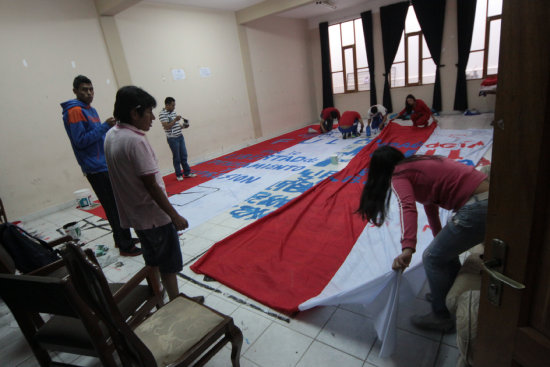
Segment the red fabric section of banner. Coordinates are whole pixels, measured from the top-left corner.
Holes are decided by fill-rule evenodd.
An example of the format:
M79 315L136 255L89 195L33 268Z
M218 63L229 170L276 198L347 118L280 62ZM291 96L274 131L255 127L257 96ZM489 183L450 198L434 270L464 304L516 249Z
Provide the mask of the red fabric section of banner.
M163 177L167 192L169 196L180 193L218 176L229 172L295 145L305 140L313 138L318 133L308 133L308 129L312 126L308 126L245 148L223 156L199 164L192 167L192 171L196 173L197 177L185 179L177 182L175 174L170 174ZM101 205L91 209L81 209L99 217L106 219L105 213ZM97 205L100 202L96 201Z
M380 145L388 144L402 150L407 156L415 153L434 130L435 124L427 128L405 127L391 122L376 140L370 143L357 154L343 170L324 180L284 206L217 243L191 267L193 271L207 275L235 290L268 306L286 313L296 312L301 303L319 294L329 282L346 258L366 224L355 212L358 206L360 195L366 179L366 173L372 153Z

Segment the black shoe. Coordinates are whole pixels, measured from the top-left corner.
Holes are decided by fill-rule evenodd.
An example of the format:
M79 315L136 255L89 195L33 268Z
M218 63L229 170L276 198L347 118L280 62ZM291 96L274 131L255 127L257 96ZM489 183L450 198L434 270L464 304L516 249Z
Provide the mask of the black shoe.
M141 249L135 246L134 245L131 249L125 250L119 249L120 255L121 256L128 257L132 257L141 255L142 253Z
M438 331L447 332L452 331L455 327L455 321L453 317L449 316L440 316L435 314L432 312L423 316L417 315L411 317L411 323L415 326L421 329Z
M131 245L135 246L135 245L140 243L140 239L138 238L131 238L131 242L130 240ZM115 248L119 248L119 246L116 242L115 244Z
M343 139L347 139L347 133L344 133L343 135Z

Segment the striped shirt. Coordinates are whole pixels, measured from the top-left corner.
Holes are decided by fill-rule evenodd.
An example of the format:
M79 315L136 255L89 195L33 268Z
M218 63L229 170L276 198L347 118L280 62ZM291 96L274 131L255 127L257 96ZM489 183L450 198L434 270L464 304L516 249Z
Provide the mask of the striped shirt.
M163 108L161 112L159 114L159 119L161 123L169 123L176 119L177 115L175 111L170 112ZM178 137L182 135L182 128L179 122L176 122L171 128L167 130L165 129L166 136L169 138Z

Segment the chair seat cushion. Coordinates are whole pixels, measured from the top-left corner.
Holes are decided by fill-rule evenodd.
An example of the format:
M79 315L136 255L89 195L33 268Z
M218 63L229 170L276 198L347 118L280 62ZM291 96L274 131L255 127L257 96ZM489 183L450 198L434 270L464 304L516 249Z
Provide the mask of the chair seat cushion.
M136 334L152 353L156 361L158 366L165 366L175 361L204 337L210 331L225 320L225 318L202 305L180 296L176 298L164 306L141 324L134 330Z

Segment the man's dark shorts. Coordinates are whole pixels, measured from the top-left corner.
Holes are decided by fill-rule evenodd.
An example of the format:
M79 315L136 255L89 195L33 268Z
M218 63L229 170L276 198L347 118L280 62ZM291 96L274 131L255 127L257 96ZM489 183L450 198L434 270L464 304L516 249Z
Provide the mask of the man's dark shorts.
M173 224L170 223L166 225L146 230L136 230L137 235L140 240L144 259L146 264L150 266L158 266L161 273L173 273L180 272L183 268L182 257L177 230Z

